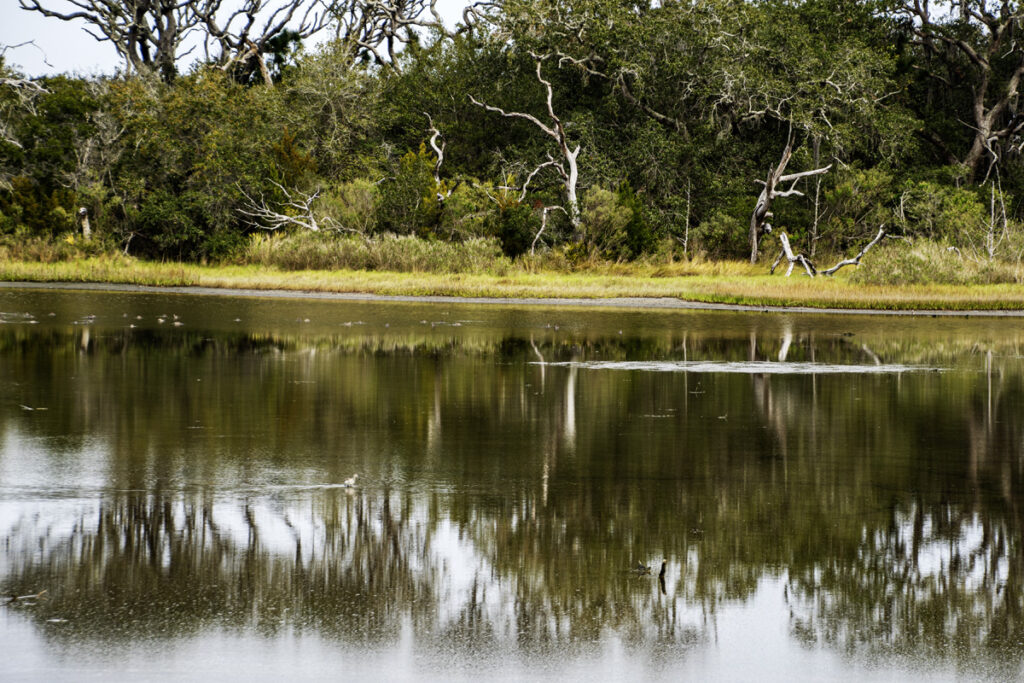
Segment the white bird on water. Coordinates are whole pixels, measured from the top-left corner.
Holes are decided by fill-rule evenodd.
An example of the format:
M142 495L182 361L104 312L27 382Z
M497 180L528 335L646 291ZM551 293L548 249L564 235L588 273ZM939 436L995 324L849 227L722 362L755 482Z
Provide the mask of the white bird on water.
M343 486L347 488L351 488L355 486L357 478L358 478L359 474L357 473L351 477L345 480Z

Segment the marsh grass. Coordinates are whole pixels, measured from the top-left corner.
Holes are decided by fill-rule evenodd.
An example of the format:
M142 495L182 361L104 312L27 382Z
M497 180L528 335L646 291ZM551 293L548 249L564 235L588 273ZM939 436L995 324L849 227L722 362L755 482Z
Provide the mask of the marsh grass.
M447 273L462 272L505 272L511 267L511 261L502 254L498 240L477 238L459 242L425 240L410 236L383 235L369 239L328 234L301 233L292 235L273 235L257 234L252 236L240 259L244 263L278 267L285 270L358 270Z
M736 261L673 261L663 258L624 263L597 262L568 264L565 270L554 269L565 256L554 254L511 261L503 257L493 258L494 244L482 241L459 250L445 250L449 243L430 243L412 238L396 238L374 252L361 252L348 263L363 264L363 268L339 268L336 251L320 257L313 247L284 245L301 255L285 258L277 251L264 262L208 265L144 261L114 253L78 256L64 260L23 258L41 247L34 246L13 259L10 250L0 254L0 281L92 282L164 286L201 286L230 289L291 290L388 295L444 295L457 297L554 298L668 297L707 303L728 303L755 306L800 306L843 309L920 310L941 309L958 310L981 309L1024 310L1024 287L1003 280L993 284L943 284L916 279L911 283L892 284L890 280L863 276L851 267L832 278L783 277L764 274L764 267ZM258 255L267 245L254 240L250 248ZM883 268L890 257L880 250L879 266ZM296 269L302 264L321 267Z
M968 285L1021 284L1024 280L1024 269L1019 258L1015 260L988 258L973 252L955 249L942 243L921 240L910 244L898 242L881 245L876 254L849 275L851 282L878 285L916 285L939 284Z

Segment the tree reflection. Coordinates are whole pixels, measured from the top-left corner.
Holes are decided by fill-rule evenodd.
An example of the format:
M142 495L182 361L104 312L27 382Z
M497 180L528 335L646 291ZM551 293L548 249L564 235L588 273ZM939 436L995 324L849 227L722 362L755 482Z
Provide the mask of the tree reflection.
M519 335L356 330L318 335L15 328L0 334L0 383L38 413L12 409L0 413L0 467L16 478L41 482L38 502L21 501L5 535L0 590L27 593L47 588L52 599L34 608L33 617L69 619L52 637L119 639L189 635L208 627L309 630L356 643L394 642L409 624L420 639L530 651L585 646L614 631L628 647L679 653L709 639L722 604L747 601L768 576L784 580L793 633L804 642L857 653L928 651L938 658L989 652L1009 660L1023 635L1021 508L1024 378L1015 335L954 343L923 335L850 335L754 320L743 330L677 329L636 336L537 329ZM792 375L593 371L553 362L638 359L929 364L946 371L887 375ZM638 561L658 564L668 558L667 582L627 571ZM60 473L77 462L92 473L93 489ZM334 487L357 470L367 485L357 492Z

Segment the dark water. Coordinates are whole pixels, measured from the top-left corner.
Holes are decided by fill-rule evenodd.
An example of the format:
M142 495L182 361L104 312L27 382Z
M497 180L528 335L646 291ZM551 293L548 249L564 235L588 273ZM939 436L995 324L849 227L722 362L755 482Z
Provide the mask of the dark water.
M0 679L276 680L282 677L391 679L484 678L792 680L1020 679L1024 673L1024 494L1024 329L1019 321L515 308L0 290L0 595L35 595L0 605ZM654 567L651 576L629 571L639 562ZM358 487L341 486L358 472Z

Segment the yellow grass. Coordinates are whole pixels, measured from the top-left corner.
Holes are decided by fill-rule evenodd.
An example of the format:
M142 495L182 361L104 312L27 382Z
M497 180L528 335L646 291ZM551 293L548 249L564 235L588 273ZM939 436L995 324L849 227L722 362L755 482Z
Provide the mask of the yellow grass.
M762 269L736 262L717 262L661 265L608 265L581 272L527 272L514 268L503 274L455 274L348 271L285 271L259 266L204 266L191 264L146 262L128 258L101 257L54 263L7 261L0 263L0 281L90 282L166 286L197 286L231 289L294 290L395 295L443 295L461 297L538 298L670 297L698 302L744 304L755 306L797 306L894 310L967 309L1024 310L1024 287L1017 285L927 285L884 287L854 284L841 277L820 278L769 276Z

